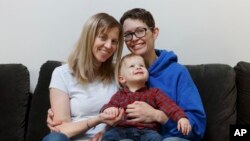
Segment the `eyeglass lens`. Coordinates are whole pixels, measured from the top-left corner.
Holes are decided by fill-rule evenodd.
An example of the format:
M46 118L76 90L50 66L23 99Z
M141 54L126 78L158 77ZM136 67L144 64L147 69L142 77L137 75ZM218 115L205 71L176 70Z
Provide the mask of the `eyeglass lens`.
M124 35L124 37L125 41L129 41L133 39L133 35L134 35L138 38L141 38L145 36L146 34L147 28L137 27L139 28L136 28L135 32L128 33Z

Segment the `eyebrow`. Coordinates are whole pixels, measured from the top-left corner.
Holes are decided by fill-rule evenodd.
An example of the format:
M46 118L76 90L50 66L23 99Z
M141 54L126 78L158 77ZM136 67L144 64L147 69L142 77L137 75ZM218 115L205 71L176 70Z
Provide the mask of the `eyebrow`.
M140 26L136 27L133 31L129 30L123 33L126 34L130 33L135 32L136 29L141 28L148 28L143 26Z

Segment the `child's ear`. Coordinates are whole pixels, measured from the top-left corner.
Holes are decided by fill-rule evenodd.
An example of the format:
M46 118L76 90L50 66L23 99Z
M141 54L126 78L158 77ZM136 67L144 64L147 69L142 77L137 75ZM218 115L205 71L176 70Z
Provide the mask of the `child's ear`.
M119 76L119 82L122 84L124 84L126 81L124 77L123 76Z

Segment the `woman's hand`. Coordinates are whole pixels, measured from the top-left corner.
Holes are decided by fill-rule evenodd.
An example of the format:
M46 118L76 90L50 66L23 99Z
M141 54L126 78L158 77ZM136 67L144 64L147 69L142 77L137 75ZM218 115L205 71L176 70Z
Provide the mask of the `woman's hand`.
M50 109L49 108L47 115L47 125L50 130L56 132L60 132L59 128L55 127L62 124L62 122L61 121L57 121L53 120L54 114L52 110Z
M95 137L93 137L88 141L101 141L102 138L105 131L102 131L98 132L98 133L93 136Z
M70 138L75 135L80 133L81 130L82 128L78 126L82 126L82 124L78 122L64 122L59 125L53 127L59 130L59 132L60 132L64 134L69 138ZM78 127L81 128L81 129L77 129Z
M115 125L120 121L123 119L125 111L123 110L125 109L115 107L111 107L106 109L101 113L100 112L99 118L102 120L100 121L110 125L105 127L107 128L102 131L101 131L94 135L94 137L93 137L88 141L101 141L102 138L104 133L106 130L109 126L116 126Z
M118 115L116 116L112 115L114 114L109 114L102 112L104 113L100 113L99 118L100 116L101 122L102 122L107 124L111 126L115 126L118 122L122 120L124 116L124 109L120 108L118 110Z
M165 114L165 113L159 110L154 109L154 108L145 102L140 101L136 101L133 103L128 105L127 108L126 112L127 114L127 118L131 120L128 121L135 122L141 122L146 123L157 122L163 124L168 120L168 118Z

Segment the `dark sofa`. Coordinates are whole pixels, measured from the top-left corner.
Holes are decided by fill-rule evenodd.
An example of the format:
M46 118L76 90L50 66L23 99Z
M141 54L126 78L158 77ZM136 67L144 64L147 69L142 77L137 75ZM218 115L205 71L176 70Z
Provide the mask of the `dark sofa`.
M0 113L1 117L0 124L0 139L6 141L40 141L44 135L46 135L49 131L46 124L47 111L50 106L49 101L49 94L48 87L53 69L61 64L61 62L55 61L47 61L41 66L37 85L33 94L29 93L30 88L29 73L28 68L21 64L0 64ZM194 81L197 86L201 96L207 116L207 127L203 141L229 141L229 125L238 124L250 124L250 110L246 109L250 106L250 63L244 62L240 62L233 67L225 64L213 64L191 65L186 65Z

